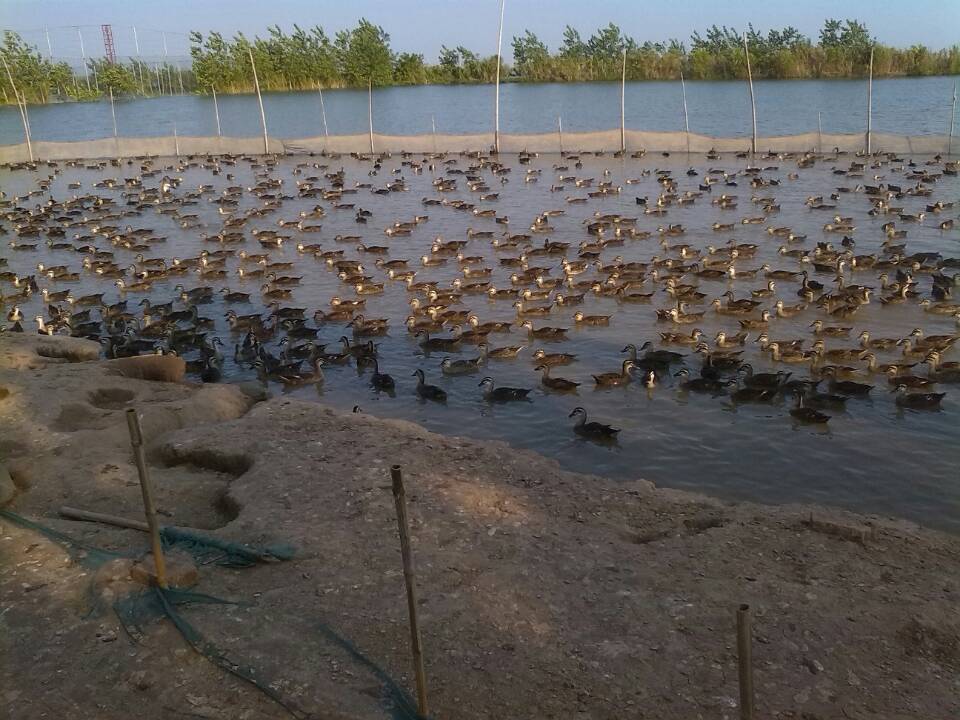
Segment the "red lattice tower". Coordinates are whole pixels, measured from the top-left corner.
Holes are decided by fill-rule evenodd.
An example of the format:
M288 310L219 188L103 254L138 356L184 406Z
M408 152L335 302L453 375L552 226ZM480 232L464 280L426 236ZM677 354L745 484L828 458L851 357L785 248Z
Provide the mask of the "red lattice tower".
M112 26L109 24L103 24L101 27L106 59L109 64L116 64L116 57L114 41L112 31Z

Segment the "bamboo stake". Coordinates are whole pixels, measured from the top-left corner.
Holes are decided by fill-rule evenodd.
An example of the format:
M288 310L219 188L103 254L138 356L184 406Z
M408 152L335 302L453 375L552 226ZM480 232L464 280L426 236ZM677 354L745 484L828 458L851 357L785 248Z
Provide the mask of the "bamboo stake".
M752 636L750 606L742 603L737 610L738 669L740 697L740 714L741 720L753 720L754 714L754 702L752 664Z
M872 92L873 74L874 48L871 47L869 67L867 110L866 145L866 153L869 157L872 152Z
M372 77L368 79L368 117L369 139L369 150L372 155L374 152L373 118L372 113L373 109L372 98Z
M217 130L217 136L220 137L222 136L220 116L218 106L217 96L216 93L215 86L211 85L212 94L215 113L216 126Z
M690 149L690 136L687 101L685 90L685 83L682 70L680 72L680 77L685 126L686 140L687 152L689 155Z
M253 58L252 49L248 47L248 53L252 68L257 96L258 100L262 126L264 143L264 155L269 154L269 146L264 107L255 63Z
M504 15L505 0L501 0L497 48L497 63L495 81L495 117L494 140L494 149L496 153L500 153L500 73L503 23Z
M622 153L626 148L625 135L625 85L627 52L624 47L622 54L621 98L620 99L620 149Z
M113 515L85 510L68 506L61 506L58 511L61 516L70 519L102 523L124 528L133 529L149 533L150 528L148 523Z
M4 55L0 53L0 59L2 61L16 101L23 125L30 163L34 161L30 128L27 116L25 99L21 101L21 96L14 82L13 77L8 64Z
M126 413L133 451L139 477L146 518L151 538L152 551L154 560L157 584L162 588L167 587L165 562L153 498L152 489L143 447L143 436L138 415L134 408L129 408Z
M751 152L755 154L757 149L757 120L755 98L754 88L752 78L752 74L748 44L747 35L745 32L743 38L745 53L748 77L751 104L752 118L752 129Z
M417 691L418 711L421 717L428 717L428 710L424 664L421 636L418 623L414 566L411 550L405 493L400 466L394 464L391 468L392 490L395 501L407 598L408 610L410 620L411 642Z

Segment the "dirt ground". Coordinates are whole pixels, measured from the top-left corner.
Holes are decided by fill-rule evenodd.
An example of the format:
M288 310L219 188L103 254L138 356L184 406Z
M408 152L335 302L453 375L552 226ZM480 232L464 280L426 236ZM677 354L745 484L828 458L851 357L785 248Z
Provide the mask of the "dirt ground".
M431 713L436 718L738 718L735 610L741 602L752 606L758 718L955 718L960 716L960 539L897 520L860 516L818 507L776 507L726 503L701 496L566 472L549 459L499 443L438 436L410 423L332 411L321 405L277 397L257 404L239 386L196 386L123 377L106 361L77 362L96 351L79 341L0 337L0 457L11 477L0 476L0 498L16 513L100 548L136 554L148 549L144 533L57 517L61 504L141 519L140 493L124 416L127 406L141 412L162 523L206 530L222 539L259 544L289 542L297 548L295 559L236 571L203 564L197 590L242 604L185 606L182 614L232 660L247 665L302 718L405 718L389 698L390 679L412 693L409 630L389 467L400 464L407 487ZM282 718L291 712L194 652L168 620L155 620L133 637L125 632L108 602L132 590L123 560L95 569L43 535L0 517L0 716L14 718Z

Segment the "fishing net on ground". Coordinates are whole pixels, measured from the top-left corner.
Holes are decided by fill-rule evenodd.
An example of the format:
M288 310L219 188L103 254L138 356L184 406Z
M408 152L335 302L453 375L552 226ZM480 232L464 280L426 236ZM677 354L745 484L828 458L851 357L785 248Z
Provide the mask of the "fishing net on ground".
M111 606L129 637L139 644L147 625L165 617L169 619L183 638L195 651L226 672L250 684L296 718L307 718L311 715L277 688L278 683L253 665L236 659L197 629L179 609L188 605L217 605L254 609L252 604L188 590L152 586L123 596L113 602ZM338 657L347 659L359 670L379 683L379 703L385 715L395 720L422 720L411 696L386 672L327 624L307 618L284 615L281 619L288 624L303 642L297 645L299 652L305 644L317 652L329 653L331 647ZM213 565L234 569L249 568L259 563L285 561L294 558L294 548L288 545L259 546L231 542L185 528L162 527L161 534L165 550L180 550L189 553L198 565ZM113 560L139 558L138 552L117 552L101 548L7 510L0 510L0 518L41 535L63 547L75 562L89 569L96 569ZM88 616L103 610L91 584Z

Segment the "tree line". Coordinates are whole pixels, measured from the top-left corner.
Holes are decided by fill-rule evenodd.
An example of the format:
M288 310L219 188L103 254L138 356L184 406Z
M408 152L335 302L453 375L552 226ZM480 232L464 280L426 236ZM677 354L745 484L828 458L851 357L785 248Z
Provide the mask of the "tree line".
M355 27L329 35L319 25L306 30L296 25L289 34L277 26L269 28L265 37L249 38L240 32L228 40L219 32L190 32L190 68L137 61L110 64L104 59L89 59L83 72L77 73L67 63L51 61L13 32L5 31L0 53L26 102L42 103L54 98L94 99L112 93L116 96L193 92L241 93L254 90L250 57L254 59L261 88L270 91L352 87L493 82L498 68L496 55L482 56L462 46L442 47L436 62L428 62L423 54L394 51L386 30L362 18ZM611 22L584 39L578 30L567 25L560 45L554 52L530 30L511 39L513 65L501 64L501 79L519 82L566 82L619 80L624 69L628 80L677 80L681 74L692 80L729 80L746 78L745 36L755 79L845 78L865 76L873 50L875 77L960 74L960 44L937 52L921 45L901 49L877 43L863 22L827 19L815 42L792 27L760 33L750 25L745 33L714 25L701 34L694 31L687 44L676 39L660 43L636 41ZM18 101L5 71L0 72L0 91L5 104Z

